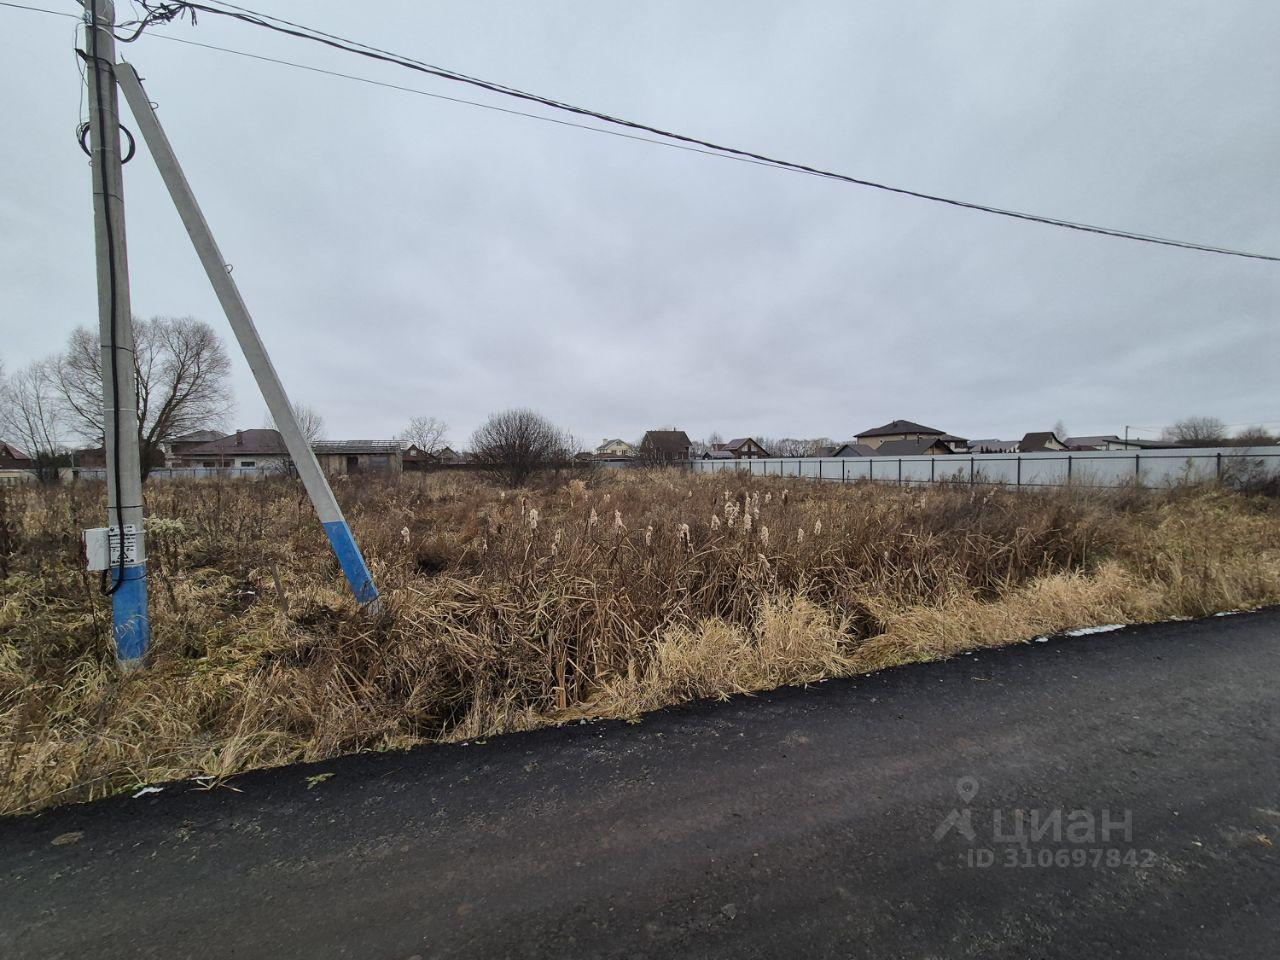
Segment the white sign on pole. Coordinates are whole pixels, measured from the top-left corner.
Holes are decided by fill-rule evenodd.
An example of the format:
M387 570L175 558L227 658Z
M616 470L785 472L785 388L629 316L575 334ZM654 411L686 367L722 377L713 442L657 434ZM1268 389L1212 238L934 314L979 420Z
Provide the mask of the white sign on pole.
M119 565L121 544L120 529L117 525L106 528L95 528L84 531L85 550L89 571L107 570ZM142 544L135 524L124 524L124 561L128 566L139 563L144 559Z

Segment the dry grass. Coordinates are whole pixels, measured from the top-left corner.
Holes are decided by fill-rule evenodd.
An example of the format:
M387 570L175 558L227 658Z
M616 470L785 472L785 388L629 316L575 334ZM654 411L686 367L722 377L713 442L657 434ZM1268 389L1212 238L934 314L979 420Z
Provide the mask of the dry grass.
M101 520L101 487L9 490L0 518L0 812L19 812L185 776L225 777L243 769L431 741L464 739L589 716L625 716L689 698L728 695L934 658L1086 625L1195 615L1280 601L1280 510L1275 501L1206 488L1157 493L1014 492L829 485L758 478L690 477L675 472L609 476L504 495L468 477L405 477L398 483L348 484L338 491L388 606L375 622L355 612L304 495L286 482L154 483L148 488L154 641L149 669L123 678L115 670L108 638L109 610L78 556L79 530Z

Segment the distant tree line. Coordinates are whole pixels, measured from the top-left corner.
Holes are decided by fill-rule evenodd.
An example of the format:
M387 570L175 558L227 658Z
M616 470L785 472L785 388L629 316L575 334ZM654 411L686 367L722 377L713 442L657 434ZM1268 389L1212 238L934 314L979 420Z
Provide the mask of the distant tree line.
M1189 446L1255 446L1276 444L1278 438L1261 425L1247 427L1232 435L1221 419L1210 416L1194 416L1180 420L1162 432L1162 440Z

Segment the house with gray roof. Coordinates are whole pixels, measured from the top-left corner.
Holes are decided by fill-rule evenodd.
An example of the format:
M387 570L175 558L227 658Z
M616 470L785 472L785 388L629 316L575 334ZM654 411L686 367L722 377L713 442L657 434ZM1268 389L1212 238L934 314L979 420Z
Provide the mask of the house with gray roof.
M1068 449L1067 444L1052 431L1044 432L1030 432L1024 435L1018 446L1018 452L1025 453L1056 451L1064 451Z
M833 446L824 456L836 458L851 458L871 456L875 455L875 448L865 444L851 441Z
M954 451L949 444L937 437L926 436L921 438L896 439L883 442L872 449L870 456L877 457L932 456L952 455Z
M881 426L870 428L858 434L855 438L857 442L874 448L888 442L912 440L921 441L926 439L939 441L948 447L947 453L965 451L969 442L961 437L908 420L895 420Z

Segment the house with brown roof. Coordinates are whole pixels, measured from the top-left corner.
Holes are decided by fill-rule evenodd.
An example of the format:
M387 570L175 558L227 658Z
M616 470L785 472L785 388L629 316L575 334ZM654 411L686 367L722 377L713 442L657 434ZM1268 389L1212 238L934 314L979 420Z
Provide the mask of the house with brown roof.
M691 460L693 445L685 431L679 430L652 430L645 433L640 446L640 456L646 460L658 463L672 463Z
M11 470L26 470L35 468L35 462L23 451L14 445L6 442L0 442L0 469Z
M37 465L35 461L19 448L9 443L0 442L0 484L10 485L34 481L37 475Z
M259 428L240 430L221 438L193 446L184 452L180 461L182 466L213 468L285 468L292 462L279 432L273 429Z
M401 450L401 469L406 472L421 471L426 469L437 462L436 454L426 451L414 443L409 443Z
M766 458L771 455L759 442L752 438L736 438L724 443L713 444L710 453L727 453L731 459L757 459Z

